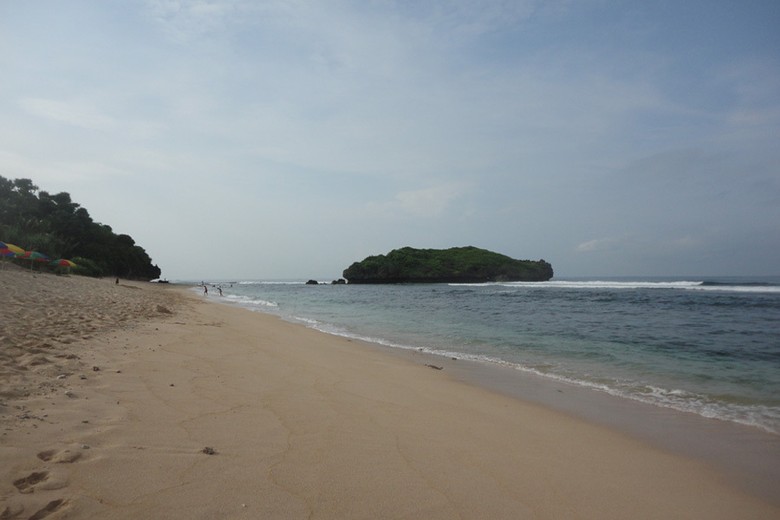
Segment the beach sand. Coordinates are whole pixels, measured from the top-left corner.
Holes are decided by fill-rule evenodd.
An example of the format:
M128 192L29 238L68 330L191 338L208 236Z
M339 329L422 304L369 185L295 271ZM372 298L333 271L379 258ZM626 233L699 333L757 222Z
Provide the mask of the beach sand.
M664 451L617 431L462 381L449 374L348 339L327 335L269 316L213 302L183 287L35 274L7 267L0 271L0 345L0 518L202 519L314 518L717 519L780 518L777 505L741 490L706 462Z

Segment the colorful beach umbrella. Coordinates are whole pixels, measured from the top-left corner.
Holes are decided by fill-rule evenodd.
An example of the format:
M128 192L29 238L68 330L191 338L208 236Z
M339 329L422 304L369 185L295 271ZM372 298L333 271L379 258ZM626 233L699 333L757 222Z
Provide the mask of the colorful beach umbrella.
M24 253L24 249L12 244L0 241L0 258L15 257L23 253ZM2 262L3 268L5 270L5 261Z
M51 262L51 265L55 266L68 267L68 268L77 266L76 265L76 264L70 260L64 259L59 259Z
M18 257L26 259L31 261L30 267L32 272L34 262L49 262L49 257L42 253L35 251L26 251Z
M0 255L5 256L14 256L23 254L25 251L24 249L13 244L7 243L0 240Z
M76 264L70 260L66 259L59 259L51 262L49 265L59 267L65 267L67 274L70 274L70 268L76 267Z
M44 262L49 261L49 257L42 253L35 251L25 251L20 257L24 259L28 259L32 261Z

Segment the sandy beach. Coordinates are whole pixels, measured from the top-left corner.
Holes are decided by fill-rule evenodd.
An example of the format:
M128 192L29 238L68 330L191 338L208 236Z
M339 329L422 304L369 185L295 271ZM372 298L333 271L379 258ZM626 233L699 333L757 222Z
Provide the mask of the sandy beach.
M0 519L30 518L171 519L345 518L688 519L778 519L778 504L735 485L708 462L668 451L620 431L464 381L451 373L344 338L324 334L265 315L216 303L217 296L205 298L185 287L37 274L9 267L0 271L0 342Z

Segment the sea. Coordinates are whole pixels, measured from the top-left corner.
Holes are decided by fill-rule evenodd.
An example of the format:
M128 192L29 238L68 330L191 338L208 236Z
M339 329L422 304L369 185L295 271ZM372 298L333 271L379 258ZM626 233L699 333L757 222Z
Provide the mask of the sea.
M780 277L747 278L701 277L669 278L635 278L565 279L526 283L358 285L306 284L302 281L274 281L252 280L213 283L222 289L224 302L276 316L330 334L372 342L384 348L422 351L432 355L497 365L598 392L706 417L754 427L780 436Z

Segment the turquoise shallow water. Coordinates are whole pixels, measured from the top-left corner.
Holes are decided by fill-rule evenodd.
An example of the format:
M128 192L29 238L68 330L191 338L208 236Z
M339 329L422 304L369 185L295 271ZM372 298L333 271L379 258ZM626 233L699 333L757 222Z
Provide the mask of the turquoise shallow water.
M705 416L754 426L780 435L780 278L748 279L681 279L560 280L541 283L394 285L307 285L299 282L243 281L221 284L225 301L301 323L325 332L368 340L392 348L420 349L438 355L495 363L623 397Z

